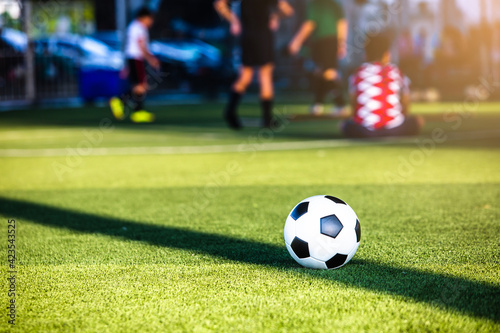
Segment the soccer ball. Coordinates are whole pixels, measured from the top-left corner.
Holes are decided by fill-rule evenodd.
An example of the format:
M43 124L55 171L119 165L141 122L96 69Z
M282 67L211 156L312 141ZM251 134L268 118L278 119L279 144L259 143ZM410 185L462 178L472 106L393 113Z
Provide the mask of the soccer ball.
M360 243L361 231L359 220L352 208L343 201L335 197L326 195L309 197L296 205L287 218L284 230L284 237L286 246L291 256L302 266L317 269L335 269L341 267L350 261L356 252Z

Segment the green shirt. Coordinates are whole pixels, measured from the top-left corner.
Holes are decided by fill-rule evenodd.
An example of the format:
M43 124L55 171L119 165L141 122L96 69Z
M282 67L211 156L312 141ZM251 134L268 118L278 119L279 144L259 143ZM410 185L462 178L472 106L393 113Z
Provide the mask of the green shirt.
M344 12L342 6L335 0L310 0L310 1L307 7L307 20L312 21L316 24L316 28L313 34L312 38L316 40L321 38L334 36L338 34L338 29L337 25L340 20L344 18Z

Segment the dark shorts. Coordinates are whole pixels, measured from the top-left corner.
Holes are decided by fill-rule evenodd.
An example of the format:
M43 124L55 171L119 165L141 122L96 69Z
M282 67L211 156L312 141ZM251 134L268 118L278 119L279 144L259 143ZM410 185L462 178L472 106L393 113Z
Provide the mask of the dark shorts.
M142 84L146 82L146 72L145 63L143 60L131 59L127 59L127 62L129 73L128 79L133 86L140 84Z
M260 32L243 33L241 40L242 54L242 65L250 67L261 66L275 62L274 45L274 34L269 30L265 30Z
M420 124L417 117L413 116L407 116L404 121L400 126L390 129L386 129L370 130L359 124L355 123L352 119L345 122L342 128L342 132L345 137L352 138L368 138L391 137L411 136L418 135L420 131Z
M331 69L338 69L338 36L332 36L330 37L326 37L313 41L311 47L311 51L312 59L315 64L318 68L322 70Z

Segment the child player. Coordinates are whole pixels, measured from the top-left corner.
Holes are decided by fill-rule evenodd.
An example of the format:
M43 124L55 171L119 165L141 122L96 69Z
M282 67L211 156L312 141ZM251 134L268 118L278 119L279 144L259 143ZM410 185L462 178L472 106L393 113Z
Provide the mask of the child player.
M155 118L154 114L144 110L144 102L148 88L146 77L146 72L145 61L155 69L159 69L159 62L151 53L148 48L149 40L149 35L148 30L152 27L154 20L154 14L147 8L143 8L138 11L135 20L131 22L127 29L125 53L128 70L128 77L131 87L131 91L121 98L114 97L110 101L110 106L114 117L118 120L123 120L125 116L124 109L124 103L130 99L133 105L133 112L130 117L132 121L138 123L153 122Z
M274 57L274 35L273 30L277 29L279 15L288 16L293 15L293 8L284 0L241 0L241 21L229 8L230 0L216 0L214 5L218 13L230 23L230 31L235 36L241 35L242 59L242 65L238 78L232 87L228 104L224 113L224 118L231 129L240 129L242 126L237 114L237 109L242 96L251 82L254 74L254 68L258 67L258 74L263 122L264 127L272 127L272 111L274 94L273 83Z
M351 138L363 138L393 136L406 136L417 135L424 124L423 118L409 115L409 106L410 102L409 91L409 81L401 72L397 66L391 63L391 38L381 35L368 38L365 46L366 62L360 66L350 79L350 91L352 107L354 112L354 117L343 124L342 130L344 135Z
M344 93L341 86L341 81L338 69L338 59L344 57L346 53L347 24L342 6L335 0L309 0L307 7L307 18L289 45L289 50L290 54L295 55L299 53L305 41L312 36L311 45L311 53L312 59L316 66L315 76L313 85L315 94L314 104L311 108L311 113L317 115L322 113L324 100L329 92L335 91L334 110L336 114L341 115L345 112L345 104Z

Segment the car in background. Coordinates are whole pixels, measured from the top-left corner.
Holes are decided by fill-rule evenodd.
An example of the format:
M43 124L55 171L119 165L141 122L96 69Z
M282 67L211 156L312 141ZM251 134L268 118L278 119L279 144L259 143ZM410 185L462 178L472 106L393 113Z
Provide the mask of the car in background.
M0 41L9 45L16 51L21 53L25 52L27 47L28 43L25 33L14 29L8 28L0 28Z
M46 67L49 66L48 71L45 76L56 78L62 74L75 73L82 67L91 67L121 70L123 67L123 57L121 52L113 49L104 43L91 37L71 34L65 34L61 35L53 35L46 37L39 38L34 41L36 57L46 63Z
M106 44L107 46L116 51L121 51L122 49L122 35L120 31L113 30L110 30L106 31L100 31L96 32L89 37L91 37Z
M35 55L37 91L44 96L50 96L54 94L78 95L86 101L92 101L98 98L108 97L118 91L120 84L119 73L124 67L123 56L121 52L113 49L104 43L91 37L72 34L55 34L34 39L34 51Z
M188 74L192 75L196 75L206 69L217 69L221 63L221 55L218 49L206 43L199 40L155 40L150 43L150 50L161 62L175 64L183 64Z
M66 76L71 75L76 73L80 67L86 66L120 70L123 66L123 57L121 52L113 49L104 43L96 39L90 37L71 34L64 34L62 35L52 35L45 37L37 38L33 41L35 57L35 65L38 78L51 79L56 79L62 75ZM14 29L6 28L0 29L0 77L12 76L11 72L14 70L19 71L18 68L24 66L24 55L28 45L28 41L25 33Z
M187 91L202 92L213 95L220 81L220 71L222 63L222 56L220 50L213 46L200 40L194 39L185 39L181 40L173 39L165 39L163 40L153 40L150 44L150 51L161 61L161 73L168 73L167 81L177 82L182 85L180 88Z

